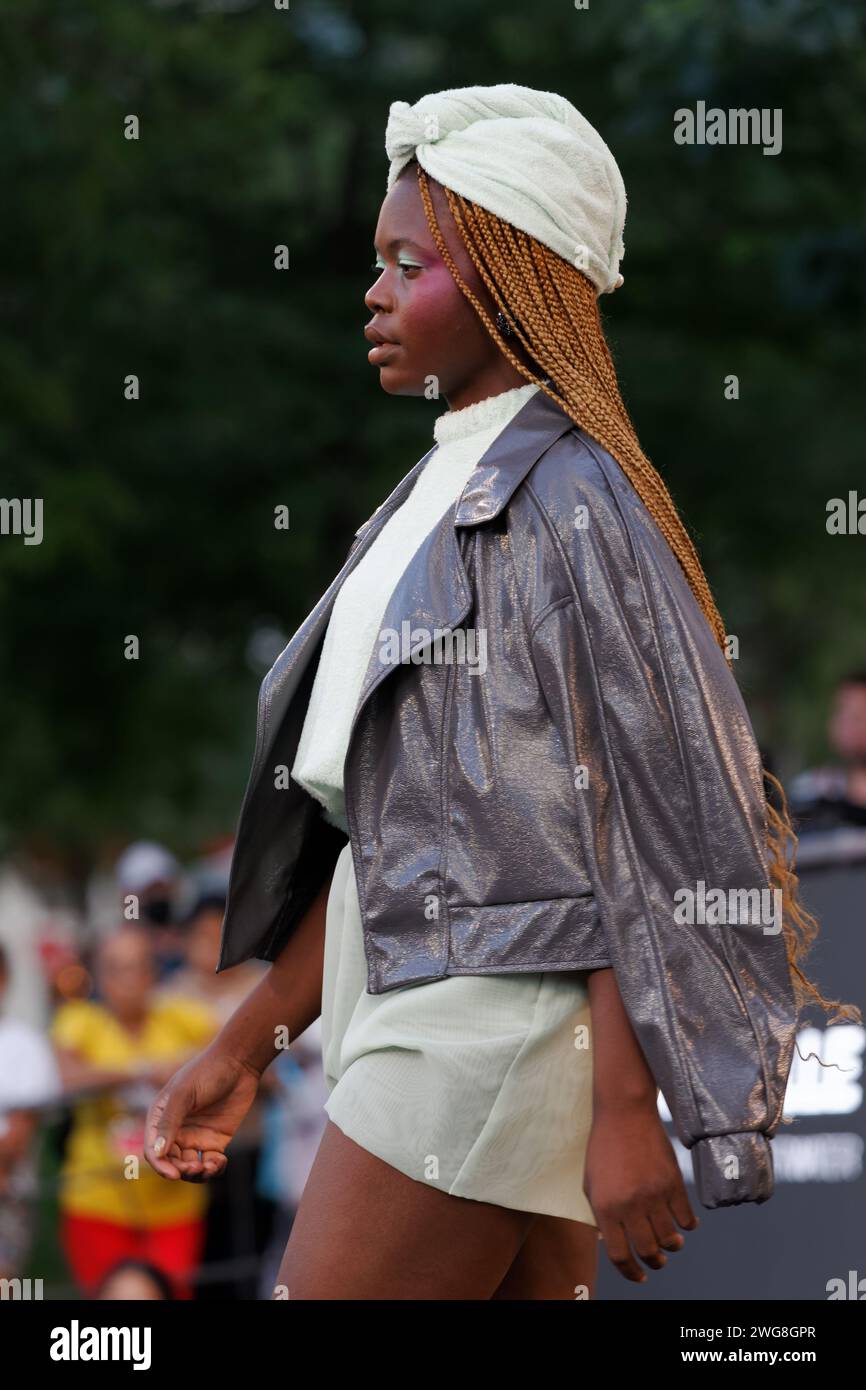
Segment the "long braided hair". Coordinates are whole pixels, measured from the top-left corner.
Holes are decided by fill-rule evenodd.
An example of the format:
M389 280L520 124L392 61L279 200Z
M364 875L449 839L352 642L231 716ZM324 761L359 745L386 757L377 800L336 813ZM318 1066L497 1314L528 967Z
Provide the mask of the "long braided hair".
M616 373L602 327L595 287L582 271L536 239L443 185L458 232L482 279L515 337L556 387L555 392L519 359L471 289L464 283L436 219L425 169L415 160L417 177L426 216L438 249L451 274L503 354L520 373L550 395L575 422L601 443L623 470L669 544L733 672L725 628L692 541L663 480L643 452L619 390ZM799 962L812 946L820 925L799 900L795 861L797 841L782 784L765 767L764 776L780 798L781 811L766 797L766 831L771 884L782 891L783 930L797 1011L812 1002L827 1011L838 1010L831 1021L864 1021L857 1006L826 999L801 970ZM786 857L791 840L791 861Z

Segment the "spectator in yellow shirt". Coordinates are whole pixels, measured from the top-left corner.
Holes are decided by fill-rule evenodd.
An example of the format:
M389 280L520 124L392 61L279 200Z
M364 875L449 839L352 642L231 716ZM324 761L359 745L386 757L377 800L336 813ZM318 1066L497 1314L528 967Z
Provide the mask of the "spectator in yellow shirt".
M60 1007L50 1028L66 1096L74 1099L73 1124L62 1169L60 1202L62 1242L74 1277L84 1292L91 1294L107 1271L121 1259L136 1258L151 1262L172 1279L179 1297L191 1298L190 1278L200 1262L208 1189L184 1182L166 1183L143 1160L144 1119L151 1098L187 1058L202 1050L218 1030L218 1021L210 1010L195 1000L155 997L156 973L152 943L145 928L126 923L100 944L95 968L100 1001L74 1001Z

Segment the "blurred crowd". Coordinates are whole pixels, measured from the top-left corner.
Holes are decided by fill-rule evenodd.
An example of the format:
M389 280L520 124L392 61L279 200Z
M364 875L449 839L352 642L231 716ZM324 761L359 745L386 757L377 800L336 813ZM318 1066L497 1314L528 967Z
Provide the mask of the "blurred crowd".
M227 1172L209 1184L170 1182L157 1175L142 1157L145 1115L153 1097L184 1061L206 1046L268 967L255 960L216 974L227 889L219 874L190 875L165 845L140 840L126 847L113 868L107 902L80 936L29 942L42 974L46 1003L43 1026L14 1015L7 1006L17 962L32 964L0 939L0 1280L41 1276L46 1240L62 1277L47 1281L64 1292L87 1298L221 1299L269 1297L292 1220L326 1120L322 1106L326 1097L317 1024L281 1053L265 1072L257 1100L230 1148Z
M230 849L206 872L185 870L166 846L141 840L125 848L83 931L63 939L31 933L10 948L15 912L0 892L0 1280L40 1276L46 1247L64 1260L67 1281L86 1299L221 1299L270 1297L285 1244L325 1123L325 1085L318 1023L277 1056L264 1075L259 1096L231 1146L226 1174L204 1185L161 1179L141 1157L145 1115L154 1095L185 1060L205 1047L268 967L254 960L217 974ZM866 859L866 669L840 679L833 693L827 728L830 759L790 780L789 801L801 838L798 862L814 862L831 847L834 861ZM16 964L25 969L38 960L46 1000L42 1027L9 1005Z
M861 830L866 828L866 668L851 671L840 680L834 689L827 726L827 742L832 756L827 762L806 770L791 780L788 792L790 806L804 832L820 830ZM859 837L851 836L849 842L853 845Z

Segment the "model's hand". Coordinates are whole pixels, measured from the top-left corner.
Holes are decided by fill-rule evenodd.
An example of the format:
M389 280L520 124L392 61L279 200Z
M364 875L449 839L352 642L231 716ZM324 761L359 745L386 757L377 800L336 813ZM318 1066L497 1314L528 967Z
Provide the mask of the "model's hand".
M662 1250L679 1251L685 1240L675 1226L693 1230L699 1223L692 1210L674 1151L658 1113L655 1097L650 1101L614 1108L594 1108L592 1128L587 1149L583 1190L592 1208L611 1262L627 1280L642 1282L647 1278L636 1257L654 1269L661 1269L667 1262Z
M200 1182L221 1173L228 1163L225 1151L256 1096L261 1075L250 1066L212 1046L180 1068L153 1101L146 1118L144 1154L148 1162L162 1177Z

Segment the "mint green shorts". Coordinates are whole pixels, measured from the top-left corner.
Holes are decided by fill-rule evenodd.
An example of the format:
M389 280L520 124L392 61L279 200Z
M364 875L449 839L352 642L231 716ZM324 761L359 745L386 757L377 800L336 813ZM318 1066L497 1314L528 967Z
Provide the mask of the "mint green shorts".
M592 1112L592 1078L590 1012L586 972L576 971L452 977L372 995L367 992L367 967L351 846L347 843L337 861L327 904L321 1027L328 1117L352 1140L408 1176L457 1196L597 1225L582 1186Z

